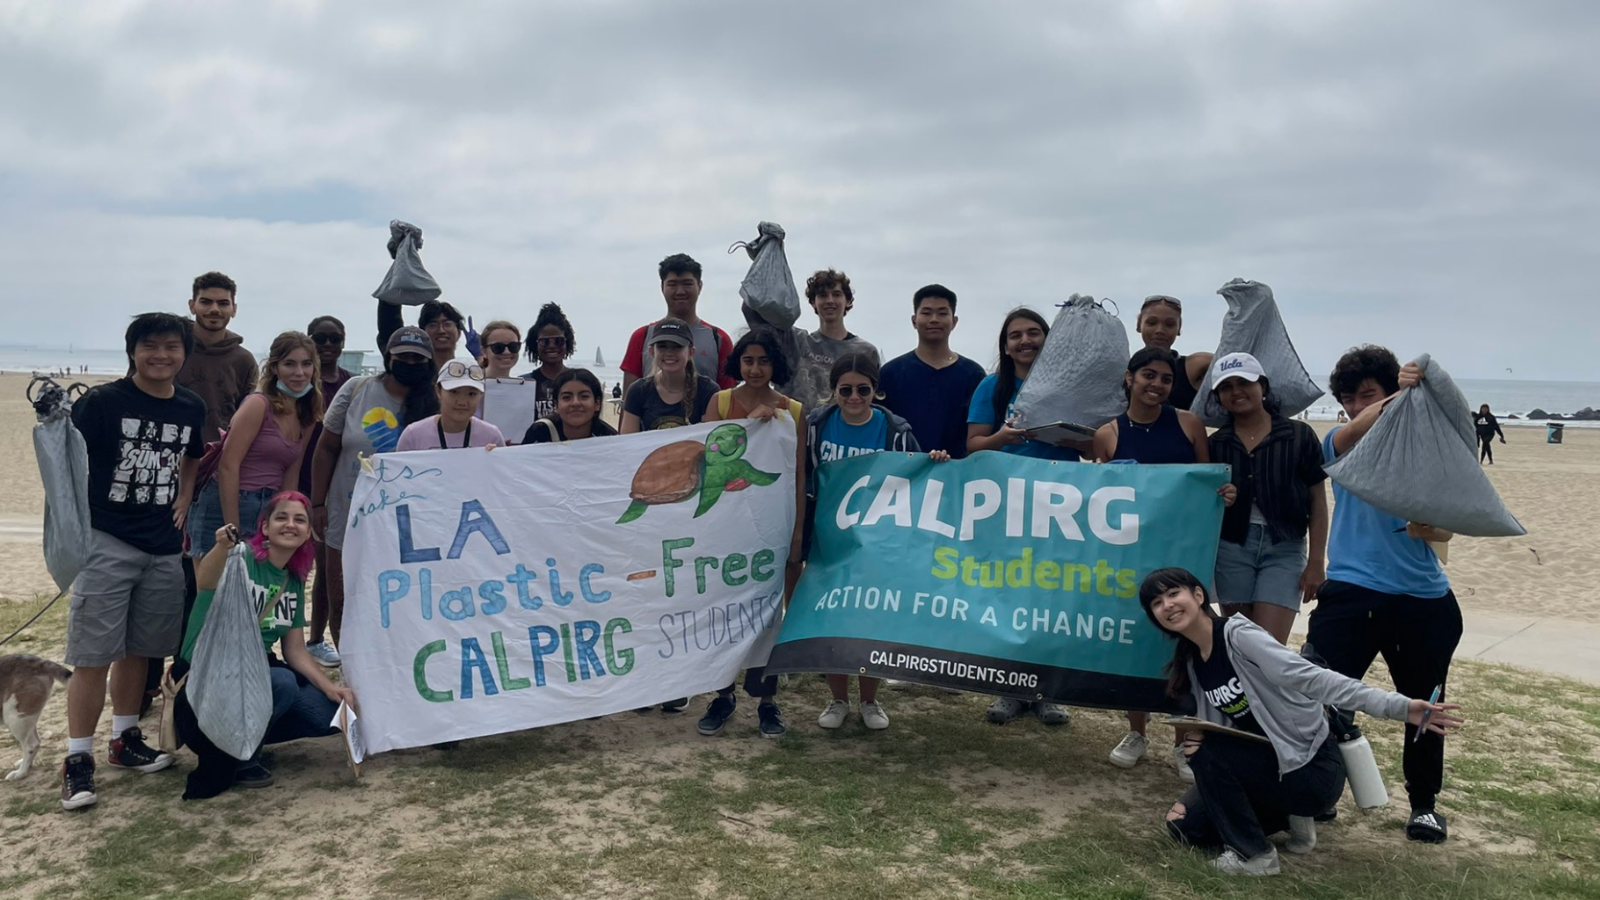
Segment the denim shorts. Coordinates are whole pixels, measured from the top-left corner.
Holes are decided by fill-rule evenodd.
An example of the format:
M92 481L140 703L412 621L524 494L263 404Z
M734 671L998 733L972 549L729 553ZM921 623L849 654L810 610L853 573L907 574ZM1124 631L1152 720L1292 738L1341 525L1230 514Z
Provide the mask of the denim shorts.
M190 507L185 529L189 539L188 555L194 559L202 558L214 545L216 532L223 524L223 512L220 500L220 485L214 478L202 490ZM252 491L241 491L239 501L240 522L236 523L239 527L241 539L254 535L261 514L269 500L279 492L279 488L264 488Z
M1225 539L1220 540L1215 572L1215 585L1219 602L1225 604L1267 603L1297 610L1300 606L1300 579L1307 562L1306 540L1272 543L1266 526L1250 524L1244 543L1235 543Z

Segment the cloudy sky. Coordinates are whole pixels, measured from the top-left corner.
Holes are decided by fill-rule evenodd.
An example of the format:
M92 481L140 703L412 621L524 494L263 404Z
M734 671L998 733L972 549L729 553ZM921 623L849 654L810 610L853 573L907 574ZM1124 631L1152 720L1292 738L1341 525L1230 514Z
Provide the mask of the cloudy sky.
M1600 380L1595 348L1600 221L1600 4L1586 2L966 3L454 2L291 0L177 2L0 0L0 300L7 326L0 342L116 347L129 314L153 308L182 309L194 274L220 268L241 283L239 330L254 349L321 312L341 315L359 347L372 346L372 291L387 267L387 220L400 216L426 229L425 261L456 304L476 317L531 321L540 303L556 299L571 311L586 360L597 342L614 358L632 328L662 311L654 263L682 250L707 266L701 315L733 330L746 257L724 252L765 218L784 224L796 275L832 265L851 274L858 297L852 328L893 354L910 348L909 298L918 285L939 280L961 294L957 348L988 366L1003 311L1019 303L1044 308L1076 291L1115 299L1129 322L1141 296L1160 291L1186 300L1185 351L1213 345L1224 308L1214 289L1236 275L1272 284L1307 365L1319 378L1347 345L1379 340L1405 355L1429 350L1459 376Z

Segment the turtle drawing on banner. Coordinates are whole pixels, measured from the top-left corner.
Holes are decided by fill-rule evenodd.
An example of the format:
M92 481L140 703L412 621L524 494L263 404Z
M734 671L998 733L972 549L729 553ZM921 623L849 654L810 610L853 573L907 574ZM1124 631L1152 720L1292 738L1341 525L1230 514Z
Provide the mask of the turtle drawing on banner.
M751 486L767 486L779 479L779 474L763 472L742 458L747 450L747 433L741 425L723 424L711 431L704 442L679 441L655 449L643 460L633 478L630 493L633 502L616 523L623 524L639 518L649 506L682 502L698 494L700 499L693 518L698 518L710 510L725 492L739 491Z

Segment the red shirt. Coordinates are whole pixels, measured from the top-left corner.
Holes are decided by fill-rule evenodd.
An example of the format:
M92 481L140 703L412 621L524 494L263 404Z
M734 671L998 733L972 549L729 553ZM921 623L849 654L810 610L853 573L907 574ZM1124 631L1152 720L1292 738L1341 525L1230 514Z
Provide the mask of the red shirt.
M714 379L722 389L737 386L738 380L724 375L726 360L732 355L733 343L725 331L702 320L691 327L694 339L694 367L697 375ZM646 337L651 325L638 327L632 335L620 366L622 371L637 378L642 378L646 374L644 350L647 343Z

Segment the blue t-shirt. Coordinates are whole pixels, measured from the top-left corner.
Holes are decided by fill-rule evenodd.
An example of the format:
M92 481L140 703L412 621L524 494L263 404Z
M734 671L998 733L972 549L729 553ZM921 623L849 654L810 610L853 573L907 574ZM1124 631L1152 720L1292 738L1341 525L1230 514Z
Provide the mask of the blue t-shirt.
M1331 479L1335 501L1328 542L1327 579L1350 583L1384 593L1430 598L1441 597L1450 590L1449 581L1434 551L1425 541L1409 537L1404 531L1406 520L1378 509L1347 491ZM1324 460L1330 464L1337 458L1332 438L1339 429L1335 429L1323 439Z
M868 422L860 425L853 425L846 422L842 413L827 415L818 438L818 456L821 463L867 454L882 452L888 444L888 422L886 414L880 410L874 409Z
M922 451L945 450L954 459L965 458L969 403L976 388L985 377L984 369L975 362L963 357L943 368L934 368L922 360L912 351L895 358L883 366L879 387L883 396L882 405L908 422Z
M993 405L998 375L990 374L981 381L973 394L968 410L968 423L990 426L998 430L999 424L995 420ZM1037 458L1070 461L1079 461L1080 455L1075 449L1029 440L1022 443L1003 446L1002 452ZM1023 383L1018 380L1006 407L1006 420L1013 416L1015 399Z

